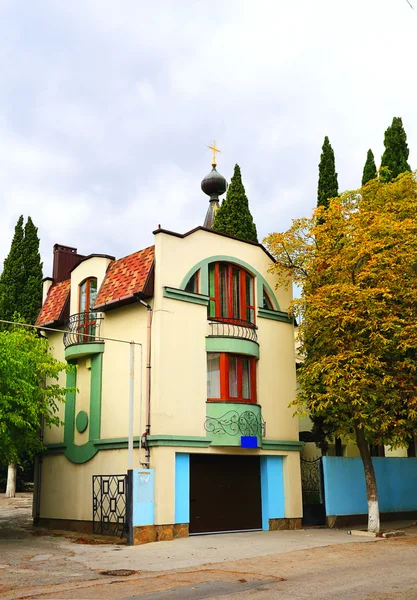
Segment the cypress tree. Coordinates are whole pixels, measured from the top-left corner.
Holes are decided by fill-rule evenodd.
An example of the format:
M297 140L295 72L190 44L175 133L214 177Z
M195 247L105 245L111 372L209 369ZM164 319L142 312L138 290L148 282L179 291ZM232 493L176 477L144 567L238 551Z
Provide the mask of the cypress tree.
M221 232L250 241L258 242L256 226L249 209L249 205L244 186L242 182L240 167L236 164L234 169L234 173L227 191L226 197L216 215L212 229Z
M39 243L38 230L34 225L31 217L28 217L24 230L23 262L25 274L25 282L21 312L27 323L34 324L42 304L42 291L43 267L39 251Z
M39 252L39 241L37 230L29 216L25 226L23 226L23 216L20 216L16 225L11 247L8 255L4 262L4 267L0 279L0 318L7 320L13 320L13 314L18 313L27 323L34 323L41 306L42 296L42 265Z
M362 182L362 186L369 182L377 177L377 171L376 167L373 153L371 149L369 149L367 155L366 162L363 171Z
M338 196L338 178L335 168L335 161L334 152L327 136L325 136L319 165L319 174L317 198L317 206L323 206L327 209L329 202L329 198L333 198Z
M25 281L25 274L23 258L24 235L23 222L23 216L20 216L16 224L13 238L8 256L4 261L3 271L0 277L0 318L7 320L11 320L15 312L21 313L22 305L21 301L24 293Z
M381 173L381 177L382 181L387 182L391 181L401 174L407 171L412 171L407 161L409 155L409 151L407 143L407 137L400 117L394 117L392 123L385 132L384 139L385 150L381 159L381 168L386 167L386 170Z

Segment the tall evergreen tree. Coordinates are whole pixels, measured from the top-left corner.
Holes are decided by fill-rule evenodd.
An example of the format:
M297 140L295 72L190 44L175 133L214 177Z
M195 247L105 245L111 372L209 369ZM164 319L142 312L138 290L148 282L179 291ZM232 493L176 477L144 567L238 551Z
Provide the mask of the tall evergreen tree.
M24 291L22 297L22 304L21 313L28 323L34 324L42 304L42 289L43 267L39 251L39 243L38 230L34 225L31 217L28 217L24 230L23 263L25 274L25 280Z
M23 216L20 216L16 225L13 238L8 256L4 261L3 271L0 277L0 318L7 320L11 320L15 312L21 313L22 307L22 298L24 293L25 283L24 254L23 248L24 244L24 239Z
M369 182L377 177L377 171L376 167L373 153L371 149L369 149L367 155L366 162L363 171L362 182L362 186Z
M338 196L338 177L335 168L335 161L334 152L327 136L325 136L319 165L319 174L317 198L317 206L323 206L327 209L329 202L329 198L333 198Z
M226 197L216 215L212 229L221 232L250 241L258 242L256 226L249 209L249 205L244 186L242 182L240 167L236 164L234 169L234 173L227 191Z
M39 241L37 230L29 216L25 226L23 226L24 218L20 216L16 225L10 251L4 262L4 267L0 279L0 318L11 321L14 313L18 313L27 323L34 323L41 306L42 294L42 264L39 252Z
M409 155L409 151L407 143L407 137L400 117L394 117L392 123L385 132L384 139L385 150L381 159L381 168L385 167L388 169L381 173L381 179L385 182L393 181L400 174L411 170L410 166L407 161Z

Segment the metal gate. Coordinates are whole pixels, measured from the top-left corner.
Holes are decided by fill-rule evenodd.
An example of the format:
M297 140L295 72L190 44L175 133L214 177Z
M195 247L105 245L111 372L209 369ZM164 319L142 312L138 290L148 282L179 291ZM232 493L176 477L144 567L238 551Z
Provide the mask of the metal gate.
M301 459L301 473L302 489L303 511L303 525L326 525L325 501L323 481L322 458L321 457L311 460Z
M92 475L93 501L93 534L111 535L123 537L127 531L126 513L127 497L127 475Z

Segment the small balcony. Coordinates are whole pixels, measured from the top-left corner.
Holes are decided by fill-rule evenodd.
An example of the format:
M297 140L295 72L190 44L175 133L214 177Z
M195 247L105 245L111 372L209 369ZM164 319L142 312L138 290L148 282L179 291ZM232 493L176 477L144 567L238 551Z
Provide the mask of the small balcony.
M257 326L253 323L238 319L232 319L220 317L209 317L209 337L228 337L242 339L254 342L257 342Z
M101 342L100 333L100 328L103 318L102 313L94 312L83 312L71 315L66 324L67 329L64 334L63 341L65 348L74 345Z
M261 447L262 443L262 438L266 437L266 423L262 416L261 406L254 404L235 403L227 402L207 402L206 407L206 418L204 426L213 446L242 446L242 438L247 437L255 439L257 444L251 447Z

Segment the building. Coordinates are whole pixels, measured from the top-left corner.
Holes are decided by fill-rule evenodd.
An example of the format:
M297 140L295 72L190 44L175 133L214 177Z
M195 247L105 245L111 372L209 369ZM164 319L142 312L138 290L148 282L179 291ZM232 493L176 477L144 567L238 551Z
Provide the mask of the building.
M276 276L268 272L273 259L261 244L243 241L211 230L219 195L225 191L225 179L214 169L202 182L202 189L211 197L205 224L181 235L161 228L154 231L154 245L119 259L103 254L80 256L75 248L54 245L53 277L44 281L44 303L36 323L44 329L55 357L76 366L61 383L73 388L59 414L64 425L43 431L47 449L38 468L35 520L43 525L70 529L110 531L113 523L124 523L125 475L129 466L129 422L133 425L133 466L145 487L135 511L134 534L136 543L206 532L301 527L302 510L298 424L290 405L296 390L293 324L286 311L291 301L291 291L276 287ZM129 419L129 401L134 400L134 420Z

